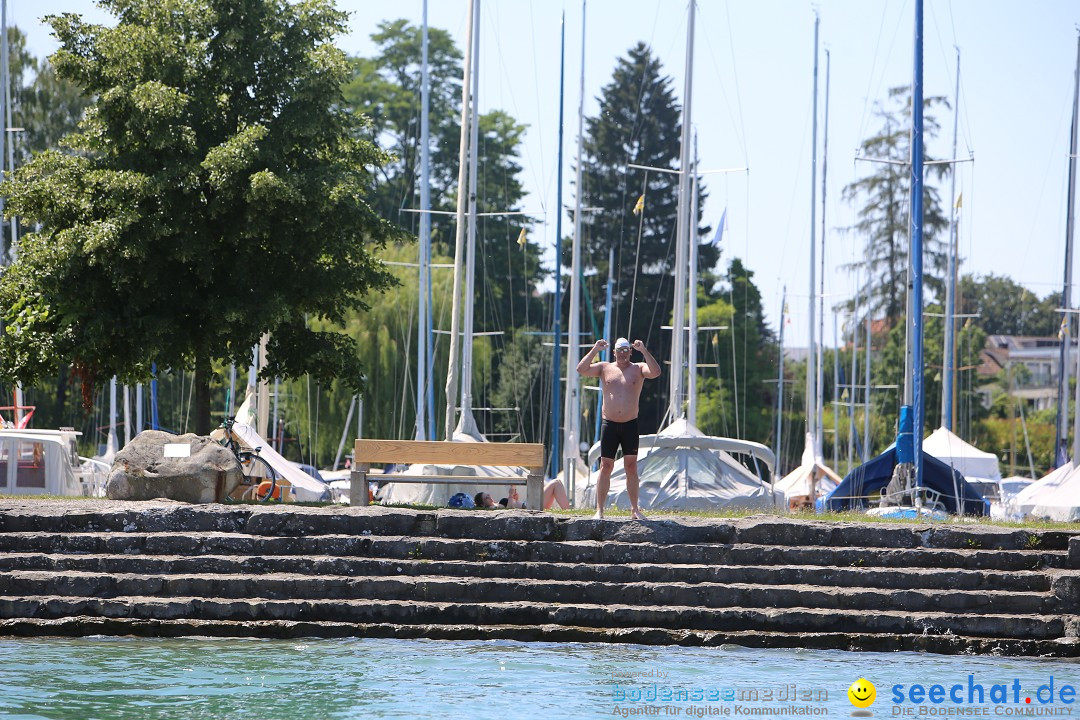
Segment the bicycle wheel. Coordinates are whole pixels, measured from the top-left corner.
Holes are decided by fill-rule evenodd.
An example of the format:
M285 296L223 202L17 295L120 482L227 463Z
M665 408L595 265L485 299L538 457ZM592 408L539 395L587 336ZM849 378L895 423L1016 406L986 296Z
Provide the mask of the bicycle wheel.
M253 452L240 452L238 456L246 484L251 486L252 497L261 502L282 501L286 489L278 483L278 474L265 459Z

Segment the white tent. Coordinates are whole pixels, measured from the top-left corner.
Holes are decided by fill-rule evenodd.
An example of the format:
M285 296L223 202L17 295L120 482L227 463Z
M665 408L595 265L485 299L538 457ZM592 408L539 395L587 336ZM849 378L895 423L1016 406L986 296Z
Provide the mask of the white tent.
M1066 463L1038 481L1028 486L1008 502L1010 514L1026 517L1041 518L1065 522L1080 521L1080 468L1074 468L1071 463Z
M681 418L658 434L642 437L638 463L640 496L639 502L641 509L714 509L722 507L771 508L776 504L770 485L752 473L723 448L751 455L772 470L772 452L757 443L707 436ZM611 477L607 505L626 509L630 507L622 458L616 460ZM577 492L578 507L595 506L598 471L591 474L586 485ZM590 452L590 461L599 456L597 445Z
M842 482L842 478L820 460L814 456L814 445L812 437L808 432L800 466L795 469L776 483L773 489L783 494L786 502L798 497L806 497L812 502L819 497L823 497L832 491Z
M1000 482L1001 478L997 456L992 453L982 451L966 442L944 427L940 427L923 441L923 450L961 473L966 480Z

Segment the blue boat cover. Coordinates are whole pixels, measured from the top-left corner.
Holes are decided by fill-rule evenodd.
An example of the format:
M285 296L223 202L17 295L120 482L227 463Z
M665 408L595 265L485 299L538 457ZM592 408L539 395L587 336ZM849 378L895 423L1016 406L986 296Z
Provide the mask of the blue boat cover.
M875 494L886 487L892 478L893 469L897 463L896 445L851 471L844 479L822 502L824 510L864 509L867 505L866 497ZM964 515L988 515L989 504L963 477L961 473L928 454L923 452L923 485L940 493L947 512L960 513L957 494L962 501Z

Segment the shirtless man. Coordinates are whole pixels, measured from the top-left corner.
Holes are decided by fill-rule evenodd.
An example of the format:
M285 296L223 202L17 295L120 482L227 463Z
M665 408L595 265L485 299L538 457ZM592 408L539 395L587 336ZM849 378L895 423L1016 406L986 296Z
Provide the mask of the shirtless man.
M609 346L605 339L597 340L590 352L578 363L576 371L583 376L600 378L602 387L601 465L597 483L597 511L593 518L602 519L610 484L610 477L614 464L616 450L622 446L627 490L631 505L631 519L645 520L638 506L639 478L637 470L637 458L639 435L637 420L639 399L644 380L658 377L661 372L660 366L640 340L635 340L632 346L624 337L615 341L614 362L593 363L595 355ZM631 347L643 355L645 363L630 362Z

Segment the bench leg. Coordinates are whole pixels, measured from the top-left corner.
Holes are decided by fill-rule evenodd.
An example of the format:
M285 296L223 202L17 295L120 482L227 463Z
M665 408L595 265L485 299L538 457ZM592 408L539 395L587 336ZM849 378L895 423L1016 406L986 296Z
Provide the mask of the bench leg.
M540 474L530 474L527 476L526 493L526 507L530 510L543 510L543 476Z
M368 478L368 473L363 470L354 470L350 475L350 505L355 506L367 506L369 503Z

